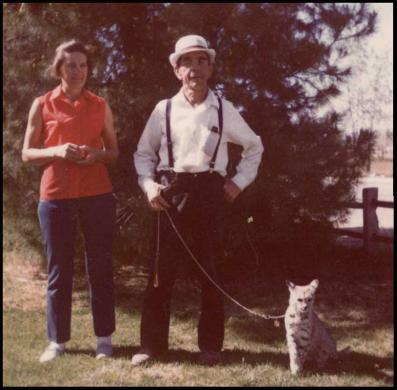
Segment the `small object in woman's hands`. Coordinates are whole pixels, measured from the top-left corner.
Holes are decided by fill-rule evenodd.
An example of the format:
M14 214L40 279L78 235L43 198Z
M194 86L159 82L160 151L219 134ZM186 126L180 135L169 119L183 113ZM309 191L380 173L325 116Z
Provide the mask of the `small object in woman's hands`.
M84 145L85 146L80 146L79 150L80 148L80 151L81 159L85 159L87 157L88 153L87 147Z

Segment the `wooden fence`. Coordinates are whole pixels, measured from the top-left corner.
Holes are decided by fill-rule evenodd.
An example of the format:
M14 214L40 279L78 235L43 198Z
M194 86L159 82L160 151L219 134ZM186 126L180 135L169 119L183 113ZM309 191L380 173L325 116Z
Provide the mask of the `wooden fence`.
M378 201L378 188L363 188L363 202L346 202L342 205L348 208L363 209L363 232L356 232L341 228L335 229L336 233L363 239L363 248L368 253L372 250L375 243L378 242L394 243L394 232L392 237L383 236L379 234L379 225L376 210L379 207L390 208L394 208L394 202L386 201Z

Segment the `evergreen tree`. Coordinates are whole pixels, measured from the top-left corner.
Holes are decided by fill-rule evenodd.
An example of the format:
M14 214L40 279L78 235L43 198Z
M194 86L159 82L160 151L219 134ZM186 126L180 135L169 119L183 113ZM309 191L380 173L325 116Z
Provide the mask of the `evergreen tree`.
M355 137L347 137L340 125L341 118L333 112L320 116L317 110L332 97L337 96L340 88L350 75L350 68L345 65L353 42L373 33L376 14L369 12L366 4L314 3L225 3L161 3L14 3L4 5L4 111L3 128L5 213L13 217L18 210L29 219L36 218L34 209L37 199L39 170L22 165L20 155L29 107L34 98L54 86L54 82L42 77L45 69L51 61L55 47L65 39L78 38L91 45L97 61L89 88L107 99L114 113L121 154L118 162L111 172L121 210L128 205L134 214L119 234L117 247L125 253L144 253L150 225L146 201L137 186L132 164L132 155L147 118L157 102L176 93L179 85L168 62L168 55L173 51L175 42L181 35L193 33L205 36L217 51L216 68L211 87L235 104L250 125L262 138L265 148L264 159L255 185L245 191L229 217L229 225L241 224L240 217L253 215L255 235L258 242L286 242L306 238L307 227L313 226L312 232L318 231L318 226L328 226L330 218L343 218L347 213L337 202L353 199L354 187L372 153L374 138L370 130ZM232 148L231 161L239 158L239 148ZM241 206L244 210L239 215L235 210ZM235 245L241 245L241 241L235 240ZM237 234L232 228L230 235Z
M57 81L51 79L46 71L54 56L56 46L63 41L76 37L83 39L89 36L89 27L79 23L79 15L78 8L75 4L33 3L4 3L3 8L3 89L4 96L3 105L3 212L6 230L23 235L21 240L18 234L12 234L12 242L5 242L13 246L28 244L38 248L41 254L42 249L36 211L37 207L40 169L22 164L21 155L24 134L27 122L29 110L35 97L43 94L57 85Z

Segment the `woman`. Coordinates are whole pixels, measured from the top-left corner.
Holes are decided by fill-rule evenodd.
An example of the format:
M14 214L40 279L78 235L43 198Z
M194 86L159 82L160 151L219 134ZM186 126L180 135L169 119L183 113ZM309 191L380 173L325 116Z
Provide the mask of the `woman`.
M52 75L62 82L53 90L35 99L30 110L22 154L23 162L43 166L38 214L48 262L47 315L47 329L50 343L40 358L41 363L49 361L64 353L64 343L70 339L73 266L73 250L77 219L79 217L85 240L85 255L94 327L97 338L96 358L108 357L112 354L111 334L115 331L115 318L112 264L112 243L115 220L115 200L106 165L116 160L119 152L113 124L112 112L105 100L88 91L85 86L90 70L89 56L86 48L79 41L73 40L62 44L57 48L53 63L50 68Z

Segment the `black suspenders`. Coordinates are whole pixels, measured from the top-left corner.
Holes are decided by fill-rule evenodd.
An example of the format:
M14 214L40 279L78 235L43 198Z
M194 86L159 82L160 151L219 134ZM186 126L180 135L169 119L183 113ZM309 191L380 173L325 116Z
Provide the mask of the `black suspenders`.
M170 124L171 100L172 99L168 99L166 105L166 127L167 143L169 162L169 167L173 172L174 165L174 161L172 147L171 131ZM221 98L217 97L219 105L218 112L219 139L215 150L212 158L209 164L210 172L212 172L214 168L217 155L222 135L223 127L223 111Z
M172 143L170 131L170 119L171 103L171 99L168 99L166 105L166 124L167 144L169 160L169 167L173 172L174 165L174 161L172 147Z
M219 139L213 156L210 162L210 172L212 172L214 168L217 155L219 147L221 140L223 128L223 110L222 105L221 98L218 97L219 108L218 109L218 117L219 135Z

